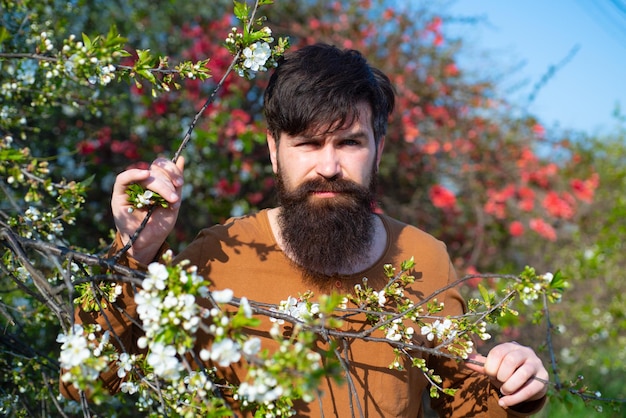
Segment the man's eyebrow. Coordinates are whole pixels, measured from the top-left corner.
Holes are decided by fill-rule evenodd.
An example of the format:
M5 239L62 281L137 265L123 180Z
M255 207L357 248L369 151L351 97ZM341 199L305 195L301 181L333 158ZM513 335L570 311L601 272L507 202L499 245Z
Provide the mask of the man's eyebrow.
M359 130L359 131L342 134L337 134L337 131L333 132L318 134L303 133L295 136L291 136L289 139L293 141L318 141L323 140L327 137L335 137L339 140L353 140L360 139L368 137L367 132L363 130Z
M345 140L367 138L367 134L365 131L359 130L359 131L348 133L349 134L339 136L340 139Z

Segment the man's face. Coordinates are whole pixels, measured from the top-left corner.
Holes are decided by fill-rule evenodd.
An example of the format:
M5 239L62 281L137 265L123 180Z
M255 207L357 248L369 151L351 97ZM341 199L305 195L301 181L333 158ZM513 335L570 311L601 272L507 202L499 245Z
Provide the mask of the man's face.
M331 180L348 180L362 187L370 187L373 166L377 169L384 144L382 138L378 145L375 144L369 105L362 104L358 106L359 114L352 125L327 134L309 136L305 135L291 136L283 133L277 144L274 138L268 136L268 143L273 169L276 174L280 173L286 191L293 191L307 181L320 179ZM340 192L329 190L316 190L310 196L311 201L322 201L326 199L336 199L341 197Z
M367 258L374 234L373 221L371 210L375 194L375 176L382 146L375 147L367 106L361 108L360 117L350 126L332 133L313 137L294 137L283 135L278 145L279 150L270 146L274 167L277 174L277 187L281 208L279 220L283 242L289 254L309 277L317 281L327 281L329 277L354 271Z

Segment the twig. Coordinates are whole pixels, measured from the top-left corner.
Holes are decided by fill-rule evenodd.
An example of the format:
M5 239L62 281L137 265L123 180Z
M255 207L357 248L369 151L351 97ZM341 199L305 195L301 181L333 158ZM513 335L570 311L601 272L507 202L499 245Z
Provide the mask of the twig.
M193 119L183 138L179 147L172 158L172 162L176 163L182 152L186 147L188 143L191 139L191 135L195 127L201 116L205 111L214 101L217 94L234 68L241 55L241 51L238 51L235 55L226 71L201 108L196 114ZM125 253L128 251L137 239L139 235L145 228L149 219L152 215L154 211L155 205L150 205L143 220L138 228L129 239L125 246L112 258L116 261ZM256 0L247 29L250 30L260 1Z
M555 380L555 385L558 390L562 389L562 385L559 377L557 363L555 356L554 349L552 341L552 333L553 327L549 313L547 297L546 294L542 294L543 298L544 312L546 319L546 343L548 347L548 350L550 357L551 366Z

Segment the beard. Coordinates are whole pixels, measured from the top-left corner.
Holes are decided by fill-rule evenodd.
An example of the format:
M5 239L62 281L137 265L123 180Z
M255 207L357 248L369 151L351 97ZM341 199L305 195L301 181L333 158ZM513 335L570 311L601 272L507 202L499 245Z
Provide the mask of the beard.
M363 187L349 180L320 178L303 183L294 190L287 190L283 176L279 170L277 177L277 192L281 210L278 216L278 221L285 250L303 272L306 278L320 284L327 283L330 279L354 270L361 263L367 260L374 236L374 220L372 209L375 202L376 174L373 168L369 187ZM339 194L331 198L314 198L313 193L317 191L331 191Z

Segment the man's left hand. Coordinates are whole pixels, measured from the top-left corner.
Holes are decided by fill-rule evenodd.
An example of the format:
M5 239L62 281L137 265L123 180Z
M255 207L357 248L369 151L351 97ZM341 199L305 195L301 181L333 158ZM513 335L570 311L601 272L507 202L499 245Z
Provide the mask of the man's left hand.
M479 354L470 354L469 359L485 365L482 366L468 362L467 367L478 372L488 375L503 396L498 400L501 407L509 407L525 402L541 399L547 393L547 386L545 382L548 378L548 373L541 360L532 349L513 342L498 345L493 348L486 357ZM545 381L536 380L536 377Z

